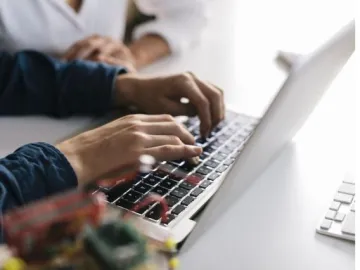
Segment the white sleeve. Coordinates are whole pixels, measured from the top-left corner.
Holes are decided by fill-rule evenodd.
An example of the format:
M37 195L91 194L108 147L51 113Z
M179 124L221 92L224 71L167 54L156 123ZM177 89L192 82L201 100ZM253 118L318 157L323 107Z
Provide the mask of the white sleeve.
M189 48L193 44L199 41L208 19L207 6L209 0L135 0L137 7L143 14L156 16L156 20L139 25L135 30L133 36L135 40L147 34L157 34L164 38L168 43L172 52L177 53Z

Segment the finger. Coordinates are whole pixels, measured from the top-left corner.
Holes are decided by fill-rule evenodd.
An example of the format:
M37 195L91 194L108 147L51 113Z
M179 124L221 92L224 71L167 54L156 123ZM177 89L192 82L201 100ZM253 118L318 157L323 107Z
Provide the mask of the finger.
M95 39L97 40L93 40L82 47L76 52L74 58L77 59L86 59L90 58L90 56L101 50L101 47L105 45L107 41L102 39Z
M195 142L195 140L192 134L182 125L178 123L174 122L159 122L157 123L144 123L143 126L144 132L151 135L166 135L169 137L175 137L182 141L185 144L193 145Z
M175 116L195 116L196 114L196 108L191 104L184 104L178 101L173 100L169 99L166 99L162 104L163 111Z
M184 84L181 85L182 87L179 94L184 94L186 98L190 100L191 104L195 106L197 110L199 117L201 121L200 128L201 135L204 137L207 137L211 129L212 125L211 118L212 120L210 109L210 104L208 100L204 94L203 94L198 86L195 82L193 78L189 75L191 79L187 79Z
M124 116L126 117L130 120L138 120L140 121L152 123L153 122L173 122L176 120L171 115L165 114L150 115L142 114L136 114L132 115Z
M76 54L80 49L84 47L90 42L99 38L98 36L94 35L92 36L87 38L79 41L72 45L64 55L63 58L67 60L71 60L75 59Z
M164 161L182 159L186 159L194 157L201 155L202 151L203 150L199 147L195 146L183 145L163 145L165 146L161 146L150 148L145 149L145 154L148 154L152 156L157 160L160 161Z
M194 79L197 85L198 85L202 92L207 98L210 102L211 113L212 121L212 127L215 127L222 120L224 115L223 98L221 92L217 88L210 84L208 84L204 82L199 79L193 74L191 72L191 75Z
M222 121L225 118L226 110L224 95L224 91L219 87L213 84L210 84L214 87L220 92L221 96L221 99L222 103L221 101L222 111Z
M167 145L183 145L183 142L181 141L179 137L172 135L171 136L167 135L147 135L147 139L145 141L145 148L149 148Z
M104 45L101 49L101 53L102 55L111 56L118 50L118 45L114 42L109 42L105 44Z

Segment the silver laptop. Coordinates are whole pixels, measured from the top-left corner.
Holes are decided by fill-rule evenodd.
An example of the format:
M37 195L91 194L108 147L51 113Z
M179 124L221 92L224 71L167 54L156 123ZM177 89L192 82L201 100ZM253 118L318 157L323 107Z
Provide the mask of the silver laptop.
M245 190L267 166L280 150L289 142L304 123L337 74L345 64L353 52L355 45L355 24L353 20L321 47L295 67L264 115L260 120L238 113L230 108L224 121L214 130L209 138L205 140L200 138L198 129L199 123L197 118L189 118L183 123L195 137L197 144L202 146L204 150L200 164L194 166L183 160L179 160L163 163L148 174L140 175L131 183L126 186L120 185L109 188L100 188L107 196L108 202L117 207L130 209L150 192L156 193L162 196L167 200L169 207L168 221L160 219L161 208L157 203L135 213L138 217L136 223L142 231L150 237L160 241L164 240L170 236L174 238L176 242L181 242L193 231L185 245L190 244L226 212ZM195 218L198 212L212 199L198 219Z

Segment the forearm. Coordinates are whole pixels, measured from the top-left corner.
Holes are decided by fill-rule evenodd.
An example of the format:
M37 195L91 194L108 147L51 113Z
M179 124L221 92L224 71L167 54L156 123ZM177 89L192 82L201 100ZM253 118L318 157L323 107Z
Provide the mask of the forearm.
M53 146L43 143L35 143L26 145L20 148L13 153L0 160L0 189L1 195L0 203L1 215L14 208L59 192L77 187L77 178L70 164L62 153Z
M136 40L129 45L129 48L133 55L135 59L136 63L135 62L136 68L141 68L154 62L159 59L169 55L171 52L170 48L168 44L161 36L157 35L148 34Z
M93 114L102 113L110 108L112 100L112 93L115 77L120 73L125 73L125 69L118 67L114 67L99 63L83 61L62 62L42 54L28 51L19 53L13 56L6 53L0 53L0 115L14 114L18 115L25 114L46 114L58 116L66 116L74 114Z

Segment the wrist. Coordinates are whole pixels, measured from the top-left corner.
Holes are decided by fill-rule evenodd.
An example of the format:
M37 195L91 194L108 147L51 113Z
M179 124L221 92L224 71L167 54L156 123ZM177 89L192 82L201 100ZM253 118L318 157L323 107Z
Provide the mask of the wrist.
M71 142L69 141L65 141L61 143L60 143L55 146L65 157L76 174L78 185L80 187L85 185L85 183L89 181L88 177L89 173L87 169L86 168L85 163L81 156L77 151L76 147L73 147Z
M118 75L115 81L115 88L114 101L116 106L125 107L134 105L135 97L134 91L137 89L138 85L137 85L139 80L134 75L130 74L127 74L123 75Z

